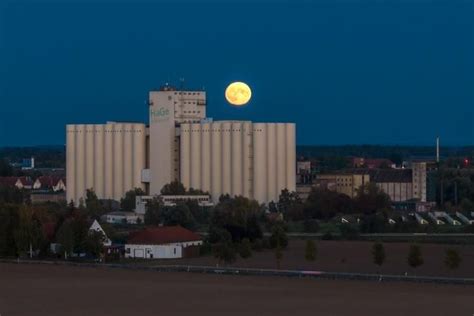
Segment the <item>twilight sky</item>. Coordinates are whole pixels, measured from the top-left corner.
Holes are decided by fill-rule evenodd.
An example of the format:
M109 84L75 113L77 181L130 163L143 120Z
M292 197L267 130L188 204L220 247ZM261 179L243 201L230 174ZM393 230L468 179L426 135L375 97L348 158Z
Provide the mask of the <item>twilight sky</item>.
M474 144L474 0L358 0L245 0L239 1L161 0L0 0L0 146L15 145L64 144L66 123L102 123L108 120L147 121L147 92L167 82L176 83L183 77L187 88L205 88L208 94L208 116L218 119L248 119L258 121L292 121L297 123L297 144L433 144L435 136L440 135L444 145ZM226 85L235 80L247 82L253 90L253 99L246 108L238 109L227 105L223 96Z

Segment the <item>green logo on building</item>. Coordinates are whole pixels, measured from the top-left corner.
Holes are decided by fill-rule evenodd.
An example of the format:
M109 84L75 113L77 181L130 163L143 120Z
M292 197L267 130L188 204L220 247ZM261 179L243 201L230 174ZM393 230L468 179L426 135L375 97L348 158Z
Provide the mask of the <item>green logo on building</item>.
M152 122L165 121L169 119L170 110L163 107L162 107L157 110L151 109L150 112L150 116L152 120Z

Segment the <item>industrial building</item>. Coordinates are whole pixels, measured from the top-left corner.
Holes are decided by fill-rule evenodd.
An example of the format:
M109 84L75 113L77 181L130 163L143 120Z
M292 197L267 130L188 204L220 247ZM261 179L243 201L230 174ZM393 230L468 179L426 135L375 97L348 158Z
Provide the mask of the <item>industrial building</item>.
M149 124L126 122L109 122L105 124L90 124L66 125L67 149L67 201L73 200L77 204L85 195L86 189L93 189L100 199L120 200L129 189L142 188L150 196L158 195L165 184L178 180L187 188L199 189L209 193L213 201L217 202L221 194L240 195L265 203L277 200L282 189L295 190L296 147L295 140L295 123L255 123L248 121L214 121L206 116L206 93L202 91L179 91L169 86L165 86L158 91L151 91L149 95Z

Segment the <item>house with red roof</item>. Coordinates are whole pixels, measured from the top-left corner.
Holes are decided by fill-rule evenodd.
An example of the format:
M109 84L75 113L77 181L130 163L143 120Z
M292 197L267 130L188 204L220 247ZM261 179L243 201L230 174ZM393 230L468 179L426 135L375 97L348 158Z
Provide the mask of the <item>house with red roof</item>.
M38 190L46 190L56 192L62 191L66 191L66 189L65 180L59 177L53 176L42 176L38 178L37 178L33 184L33 189Z
M191 231L180 226L165 226L161 227L150 227L143 230L131 233L129 238L125 246L125 258L166 259L171 259L197 256L199 253L199 248L203 241L201 236Z
M21 177L0 177L0 185L2 185L12 187L16 187L21 190L24 189L28 189L26 190L32 189L33 183L33 182L30 177L23 176Z

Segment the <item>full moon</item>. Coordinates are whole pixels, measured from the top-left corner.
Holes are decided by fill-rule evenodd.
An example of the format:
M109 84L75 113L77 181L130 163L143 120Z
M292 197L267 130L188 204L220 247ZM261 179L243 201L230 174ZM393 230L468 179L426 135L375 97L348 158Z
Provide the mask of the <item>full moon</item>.
M250 87L246 84L242 82L233 82L226 88L225 92L225 96L228 102L233 105L238 106L242 106L246 104L250 101L252 93Z

